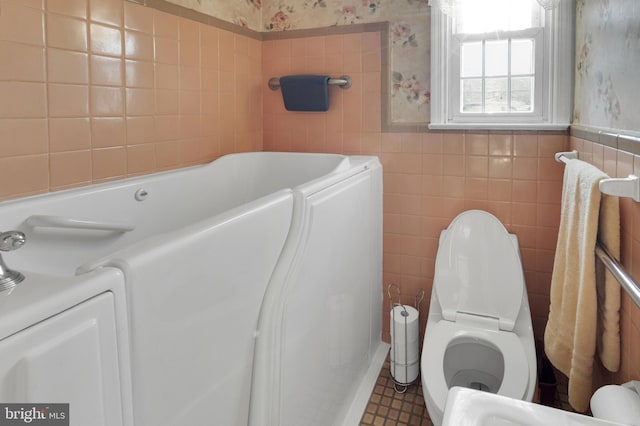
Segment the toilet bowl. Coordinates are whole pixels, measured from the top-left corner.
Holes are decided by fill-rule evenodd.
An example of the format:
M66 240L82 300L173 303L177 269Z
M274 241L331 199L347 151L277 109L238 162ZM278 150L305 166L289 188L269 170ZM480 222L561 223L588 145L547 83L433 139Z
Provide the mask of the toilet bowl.
M508 233L500 221L488 212L472 210L459 214L441 234L436 259L434 279L421 359L421 378L426 407L434 425L439 426L442 422L445 403L449 389L455 386L467 387L531 402L534 394L536 378L536 355L527 294L516 236Z

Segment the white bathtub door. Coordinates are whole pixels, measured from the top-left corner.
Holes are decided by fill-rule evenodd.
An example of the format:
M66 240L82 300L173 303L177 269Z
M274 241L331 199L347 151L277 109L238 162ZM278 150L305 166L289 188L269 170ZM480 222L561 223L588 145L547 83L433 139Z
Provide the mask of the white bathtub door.
M341 423L353 398L361 379L369 365L372 345L372 329L379 329L379 324L372 324L372 318L379 318L381 282L381 246L380 199L377 195L371 173L363 173L310 196L306 205L305 216L308 226L303 232L302 241L288 280L282 339L281 374L280 426L327 426Z
M4 339L0 341L0 403L30 403L34 404L69 403L70 426L123 426L123 415L121 398L113 294L106 292Z
M247 426L255 333L263 295L289 230L292 208L292 194L279 195L236 213L214 218L177 232L163 235L119 254L109 264L121 268L125 274L131 326L134 420L136 426Z

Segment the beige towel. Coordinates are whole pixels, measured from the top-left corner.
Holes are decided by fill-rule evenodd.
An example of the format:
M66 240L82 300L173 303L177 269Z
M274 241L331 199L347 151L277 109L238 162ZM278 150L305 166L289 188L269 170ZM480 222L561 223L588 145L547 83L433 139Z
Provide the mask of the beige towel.
M601 262L597 262L597 286L598 304L597 347L598 353L604 367L613 372L618 371L620 366L620 329L619 316L621 296L620 285L604 266ZM598 232L598 241L607 248L609 252L616 260L620 260L620 226L619 203L618 197L602 194Z
M582 161L572 160L567 163L564 176L561 218L551 286L549 319L545 331L545 352L554 366L569 377L569 402L577 411L586 411L592 392L592 370L597 340L607 343L600 352L607 358L619 358L619 339L617 313L619 306L619 286L612 277L604 287L607 299L603 304L602 313L611 324L602 325L601 329L606 331L604 338L597 339L598 297L596 286L596 263L594 251L597 238L600 215L601 195L597 185L600 180L607 177L602 171ZM601 237L617 255L619 248L619 222L617 197L604 197ZM607 362L611 366L617 362ZM608 312L615 309L615 314Z

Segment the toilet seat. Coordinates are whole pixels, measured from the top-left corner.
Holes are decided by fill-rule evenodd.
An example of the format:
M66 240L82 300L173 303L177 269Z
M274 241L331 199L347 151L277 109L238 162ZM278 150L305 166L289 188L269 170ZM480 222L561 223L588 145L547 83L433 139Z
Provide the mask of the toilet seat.
M502 382L497 394L517 399L523 399L529 385L529 366L523 345L515 333L504 331L494 331L472 327L467 322L463 325L454 322L443 320L432 326L425 337L425 346L427 350L423 351L422 366L422 373L429 384L428 388L423 388L423 392L427 391L440 411L444 411L445 403L449 389L446 382L443 366L445 353L451 341L457 338L464 337L480 340L494 345L502 354L504 361L504 372Z
M457 313L474 314L498 319L500 330L512 331L521 306L525 286L520 258L517 246L500 221L489 213L478 210L471 210L462 213L456 217L442 234L436 258L434 281L434 285L444 320L456 321Z

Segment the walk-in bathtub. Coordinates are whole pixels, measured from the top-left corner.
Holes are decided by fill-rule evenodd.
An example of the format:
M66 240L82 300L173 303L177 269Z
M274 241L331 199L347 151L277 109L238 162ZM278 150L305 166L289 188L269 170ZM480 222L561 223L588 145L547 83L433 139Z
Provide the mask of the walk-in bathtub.
M25 281L0 296L6 306L18 299L22 302L49 278L58 285L66 279L77 287L83 278L114 269L112 293L123 292L126 309L115 309L118 334L123 421L105 425L166 426L201 425L262 426L355 424L363 409L362 392L379 369L386 349L381 340L381 273L382 175L376 157L351 157L328 154L250 153L227 155L207 165L0 203L0 232L15 229L25 233L27 241L19 250L3 253L8 266L25 274ZM3 396L14 401L30 393L11 392L14 375L1 373ZM2 340L27 328L26 319L6 318L3 311L0 322L17 324L0 337ZM7 359L0 340L0 362ZM26 364L14 355L11 362Z

